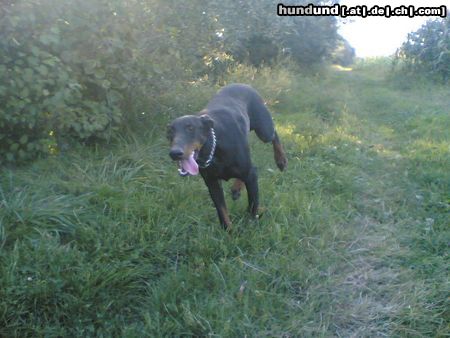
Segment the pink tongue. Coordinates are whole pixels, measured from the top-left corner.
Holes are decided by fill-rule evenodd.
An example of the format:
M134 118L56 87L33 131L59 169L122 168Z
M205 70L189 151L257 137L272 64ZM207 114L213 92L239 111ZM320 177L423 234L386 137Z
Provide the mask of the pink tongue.
M189 173L191 175L197 175L199 172L198 164L196 162L194 158L194 153L192 153L189 157L188 159L184 160L181 161L181 165L183 169Z

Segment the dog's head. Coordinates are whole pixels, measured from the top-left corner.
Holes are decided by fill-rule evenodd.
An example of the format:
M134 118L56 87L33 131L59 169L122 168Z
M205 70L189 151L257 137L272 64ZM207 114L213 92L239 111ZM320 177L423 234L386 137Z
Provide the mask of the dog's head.
M211 129L214 124L213 120L207 115L202 115L198 116L194 115L185 115L174 120L167 126L167 136L170 143L170 149L169 156L175 161L179 161L181 172L187 173L193 175L197 175L199 171L196 161L199 151L207 139Z

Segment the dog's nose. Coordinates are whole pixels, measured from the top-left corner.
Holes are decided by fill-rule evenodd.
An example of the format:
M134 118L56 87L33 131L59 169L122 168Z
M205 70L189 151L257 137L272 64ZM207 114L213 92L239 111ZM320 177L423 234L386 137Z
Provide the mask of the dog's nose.
M169 151L169 155L173 160L177 160L181 159L184 154L184 152L180 149L171 149L170 153Z

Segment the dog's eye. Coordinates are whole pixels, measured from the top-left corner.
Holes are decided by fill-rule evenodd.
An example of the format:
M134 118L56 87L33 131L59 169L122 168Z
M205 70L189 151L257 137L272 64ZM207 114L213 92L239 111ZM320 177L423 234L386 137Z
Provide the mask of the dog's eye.
M193 132L194 131L194 127L191 125L187 125L186 128L189 132Z

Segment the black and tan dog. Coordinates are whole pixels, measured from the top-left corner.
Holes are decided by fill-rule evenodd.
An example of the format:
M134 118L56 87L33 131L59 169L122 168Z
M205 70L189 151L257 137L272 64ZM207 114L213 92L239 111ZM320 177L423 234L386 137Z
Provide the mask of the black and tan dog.
M287 167L287 159L273 124L272 118L261 97L252 87L242 84L232 84L223 88L213 97L204 110L197 115L185 115L174 120L168 127L168 138L171 144L170 157L174 160L179 162L179 172L181 176L201 174L206 184L217 211L220 222L224 228L229 229L231 224L224 198L221 181L236 178L232 188L232 197L236 200L240 195L240 191L245 183L248 195L249 211L253 217L257 217L259 200L256 168L252 165L248 141L248 132L254 130L260 140L266 143L272 141L275 161L281 171Z

